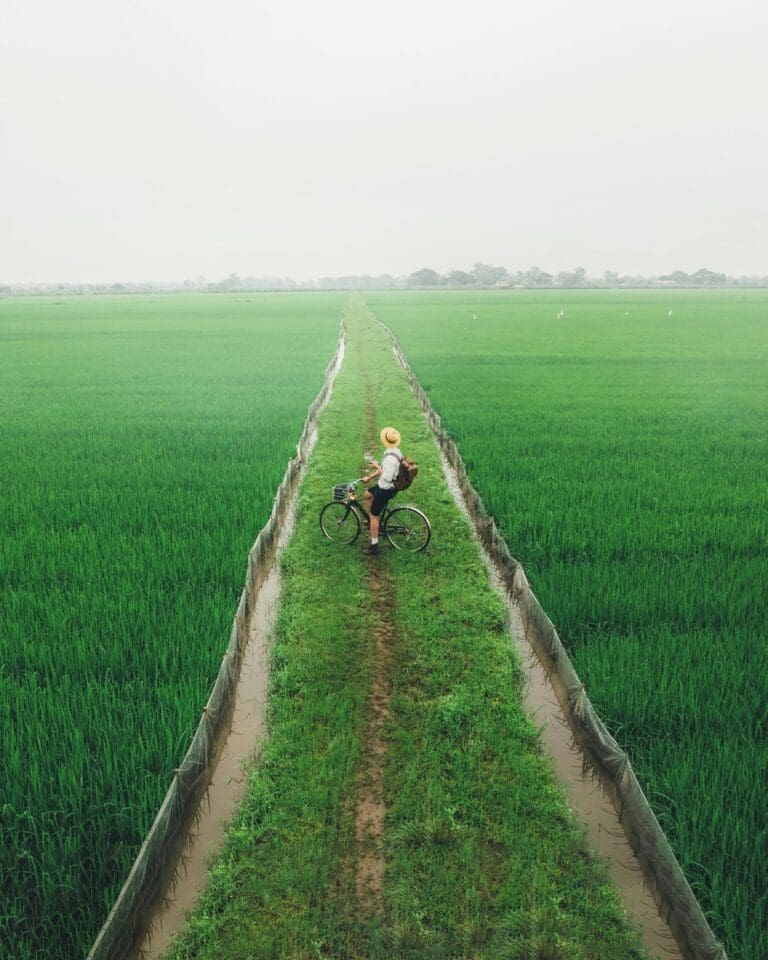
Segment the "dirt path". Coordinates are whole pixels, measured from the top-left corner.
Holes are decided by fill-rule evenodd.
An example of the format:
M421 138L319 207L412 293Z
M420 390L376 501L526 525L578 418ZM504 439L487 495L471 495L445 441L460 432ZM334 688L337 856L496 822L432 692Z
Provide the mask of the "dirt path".
M387 750L384 728L389 716L391 692L391 669L394 661L393 650L394 628L383 617L375 631L373 678L367 706L368 713L361 764L357 779L358 792L355 818L356 854L355 872L357 897L362 915L367 916L382 909L385 866L383 838L386 809L384 801L384 761ZM378 609L387 610L393 596L391 579L379 571L373 569L368 577L372 604Z
M371 559L368 575L368 585L371 607L375 617L372 674L372 681L367 706L367 718L360 764L356 779L357 795L355 818L355 888L361 915L368 916L382 909L385 867L383 839L386 810L384 800L384 763L387 747L384 730L389 715L392 669L394 662L393 650L396 631L389 612L394 609L394 586L391 576L376 557ZM375 450L379 442L373 389L362 344L359 340L357 346L365 392L365 449Z

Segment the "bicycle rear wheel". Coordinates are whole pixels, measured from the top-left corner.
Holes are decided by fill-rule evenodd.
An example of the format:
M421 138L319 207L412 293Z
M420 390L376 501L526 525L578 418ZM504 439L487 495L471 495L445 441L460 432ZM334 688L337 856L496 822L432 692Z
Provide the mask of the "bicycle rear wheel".
M395 507L387 516L385 525L384 533L394 548L411 552L418 552L425 549L431 539L431 525L426 515L416 508L409 506Z
M332 500L321 509L319 520L321 529L326 538L338 544L351 544L357 539L360 529L360 520L357 512L346 503Z

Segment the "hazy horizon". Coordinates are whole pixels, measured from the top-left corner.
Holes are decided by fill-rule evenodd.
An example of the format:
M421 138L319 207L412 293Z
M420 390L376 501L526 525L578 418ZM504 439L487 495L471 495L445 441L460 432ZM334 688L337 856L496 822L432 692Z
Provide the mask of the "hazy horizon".
M758 2L650 4L625 9L597 0L575 7L560 0L520 11L496 0L463 5L393 3L376 9L342 0L327 7L298 1L263 8L234 0L218 5L74 0L65 7L46 0L9 0L0 41L0 182L3 195L0 235L0 283L173 281L196 277L279 276L305 280L324 276L406 274L425 266L444 272L482 261L517 270L536 265L549 272L584 266L588 273L655 274L705 267L731 275L768 275L768 192L764 186L768 141L764 118L768 71L764 50L768 13Z

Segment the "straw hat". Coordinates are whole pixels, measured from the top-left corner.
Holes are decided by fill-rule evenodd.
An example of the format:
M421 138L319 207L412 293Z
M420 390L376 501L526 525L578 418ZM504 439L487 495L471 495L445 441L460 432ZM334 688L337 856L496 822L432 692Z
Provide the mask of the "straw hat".
M401 436L398 430L393 427L386 427L381 430L380 435L381 442L387 447L395 447L399 446L401 440Z

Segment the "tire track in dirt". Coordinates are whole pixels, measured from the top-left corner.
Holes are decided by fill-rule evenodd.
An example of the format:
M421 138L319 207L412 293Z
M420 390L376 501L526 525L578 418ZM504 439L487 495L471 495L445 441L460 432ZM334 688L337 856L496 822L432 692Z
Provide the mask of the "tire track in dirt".
M394 607L394 584L390 573L381 563L381 558L371 557L368 578L370 601L374 615L372 679L359 767L356 778L355 841L355 892L360 913L366 917L383 910L385 863L383 840L386 811L384 799L384 771L387 746L384 730L389 716L392 689L391 678L395 657L396 630L390 614ZM358 358L365 388L365 435L366 449L374 449L379 441L372 385L362 345L358 342Z
M394 660L392 645L393 628L385 622L380 622L375 629L374 664L372 683L368 703L368 711L361 762L357 777L357 801L355 817L355 837L356 841L355 888L360 911L366 916L383 909L385 863L383 839L386 810L383 793L384 787L384 766L387 749L384 728L389 716L391 693L391 670ZM391 580L380 572L372 571L369 577L369 585L372 603L379 609L385 609L392 596Z

